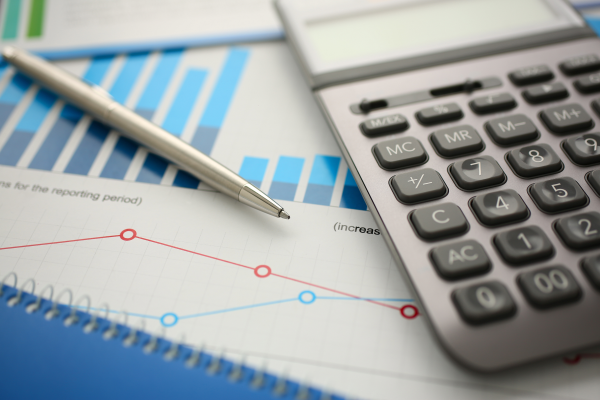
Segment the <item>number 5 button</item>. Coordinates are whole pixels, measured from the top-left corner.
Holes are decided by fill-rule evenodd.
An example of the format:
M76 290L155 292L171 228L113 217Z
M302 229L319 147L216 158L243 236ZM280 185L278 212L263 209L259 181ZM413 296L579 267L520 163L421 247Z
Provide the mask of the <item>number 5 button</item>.
M546 213L556 213L585 206L588 202L588 197L577 182L573 178L567 177L557 178L533 184L528 189L531 197L539 208Z
M494 243L503 258L510 264L517 265L546 259L550 257L554 254L554 250L550 241L544 232L538 226L528 226L499 233L494 238Z
M564 242L570 247L576 249L584 249L600 245L600 213L593 211L559 219L555 224L555 229Z

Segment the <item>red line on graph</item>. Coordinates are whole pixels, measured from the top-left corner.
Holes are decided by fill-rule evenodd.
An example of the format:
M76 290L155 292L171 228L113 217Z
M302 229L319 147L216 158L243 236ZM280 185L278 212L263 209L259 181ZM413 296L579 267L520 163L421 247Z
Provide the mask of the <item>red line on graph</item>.
M572 365L576 365L577 364L584 358L595 358L600 359L600 353L583 353L579 354L574 355L576 356L570 357L564 357L563 360L566 364Z
M96 237L70 240L53 242L26 245L16 246L10 247L0 248L0 250L4 250L20 248L32 247L39 246L57 244L84 241L109 238L118 237L120 236L118 235L112 235L108 236Z
M130 229L126 229L118 235L105 236L44 243L0 248L0 250L4 250L28 247L83 241L119 237L125 241L129 241L133 239L139 239L156 244L207 258L248 269L254 270L257 277L264 278L270 276L274 276L331 292L364 301L391 309L398 310L404 318L410 319L415 318L418 314L418 308L411 306L415 314L407 316L403 311L403 308L394 306L381 302L362 297L334 289L283 275L272 273L270 267L264 265L260 265L256 268L205 254L142 237L138 236L135 230ZM268 274L263 274L257 273L258 268L268 269ZM125 233L131 234L129 236L125 237ZM574 363L580 362L578 358Z

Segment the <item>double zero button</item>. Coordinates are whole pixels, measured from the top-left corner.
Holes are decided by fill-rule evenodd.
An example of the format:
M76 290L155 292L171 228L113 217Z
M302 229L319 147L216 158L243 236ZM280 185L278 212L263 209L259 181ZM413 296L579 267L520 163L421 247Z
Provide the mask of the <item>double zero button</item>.
M428 155L419 140L413 137L404 137L378 143L374 146L372 150L376 160L381 168L388 170L396 170L422 164L428 160Z

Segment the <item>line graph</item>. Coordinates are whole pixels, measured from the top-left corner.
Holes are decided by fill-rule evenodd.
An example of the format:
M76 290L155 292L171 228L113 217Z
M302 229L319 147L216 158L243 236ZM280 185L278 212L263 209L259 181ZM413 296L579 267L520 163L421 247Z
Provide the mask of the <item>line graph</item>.
M317 296L312 290L304 290L296 297L236 307L180 316L172 312L168 312L160 316L134 313L128 313L133 316L159 320L164 327L172 327L180 320L195 318L247 309L292 302L299 302L306 305L313 304L317 300L347 300L362 301L397 311L406 319L413 319L419 316L419 310L415 305L409 304L399 307L385 302L413 302L413 299L380 298L373 298L363 297L328 287L273 272L270 266L262 264L254 267L209 255L181 247L139 236L133 228L123 229L119 234L50 242L38 243L0 248L0 251L52 245L85 241L118 238L126 242L134 240L140 240L210 259L249 270L259 279L273 277L291 281L315 288L334 293L342 296ZM91 310L111 312L105 309L93 309Z

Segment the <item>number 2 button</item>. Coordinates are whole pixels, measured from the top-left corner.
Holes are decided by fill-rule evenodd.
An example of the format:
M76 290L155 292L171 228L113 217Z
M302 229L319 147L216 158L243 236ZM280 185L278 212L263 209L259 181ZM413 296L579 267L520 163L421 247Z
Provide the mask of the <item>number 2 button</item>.
M533 184L529 188L529 194L539 208L546 213L556 213L585 206L588 202L588 197L580 186L573 178L566 177L549 180Z
M559 219L555 224L555 229L564 242L570 247L576 249L584 249L600 245L600 213L593 211Z

